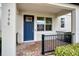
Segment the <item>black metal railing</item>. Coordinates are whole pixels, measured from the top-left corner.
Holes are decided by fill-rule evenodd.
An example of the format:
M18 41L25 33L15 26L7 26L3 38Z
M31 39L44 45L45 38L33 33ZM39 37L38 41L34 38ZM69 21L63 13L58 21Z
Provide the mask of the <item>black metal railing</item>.
M62 34L50 35L44 35L43 33L42 38L42 55L46 55L44 54L52 51L53 52L56 48L57 47L62 45L66 45L71 43L72 42L71 38L72 40L72 35L66 35Z
M16 34L16 45L18 45L18 31Z

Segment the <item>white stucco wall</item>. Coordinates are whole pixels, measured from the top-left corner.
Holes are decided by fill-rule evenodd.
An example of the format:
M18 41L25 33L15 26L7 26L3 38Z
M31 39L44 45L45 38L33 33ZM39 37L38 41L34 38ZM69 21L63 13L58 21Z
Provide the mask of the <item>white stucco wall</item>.
M58 20L58 24L57 27L58 25L57 31L70 32L71 32L71 13L65 15L59 16L57 22ZM65 19L64 23L65 21L64 25L65 23L64 28L61 28L61 18L64 18Z
M67 8L65 7L72 8L72 15L71 20L72 18L71 23L71 32L74 33L73 38L73 43L79 43L79 6L78 5L70 4L53 4L56 5L61 6Z
M22 15L18 14L17 14L16 27L16 34L18 31L18 42L20 43L24 41L22 40L23 38L23 22L22 17L23 19Z
M2 21L1 19L2 23L1 22L2 26L2 55L5 56L15 56L16 54L16 4L14 3L9 4L11 3L3 3L2 6ZM9 14L9 8L10 10L10 17ZM8 22L10 22L10 25L8 25ZM11 20L8 20L8 16L10 19Z
M2 8L2 4L0 2L0 38L1 36L1 20Z
M23 35L24 37L23 33L24 35L23 28L24 30L23 25L23 15L26 15L24 14L29 15L34 15L34 41L38 41L41 40L41 34L55 34L54 27L54 19L55 21L54 15L43 13L31 12L23 12L18 15L16 16L18 16L17 23L17 32L19 32L19 38L18 42L21 42L19 43L23 42ZM36 19L37 21L37 16L46 17L52 17L52 31L37 31L37 24Z
M72 12L72 33L74 33L73 38L73 43L79 43L79 6L74 10Z
M0 38L1 36L1 5L0 7Z
M60 18L55 18L55 15L51 14L42 13L36 12L32 12L29 11L25 12L21 12L18 14L17 15L17 24L16 28L18 29L16 29L19 34L18 35L18 42L20 43L25 42L23 40L24 34L23 30L24 30L23 26L24 28L23 23L24 25L23 20L23 15L26 15L24 14L29 15L34 15L34 41L40 41L41 39L42 34L56 34L56 31L62 31L67 32L68 30L68 33L71 29L70 30L71 25L70 27L70 16L69 15L58 17ZM52 31L37 31L37 16L46 17L52 17ZM65 17L65 22L67 26L64 26L67 28L63 28L63 30L60 25L60 21L61 23L60 19L61 17ZM68 25L69 27L67 27ZM67 22L67 20L68 20L68 21ZM68 23L69 23L69 24L68 24Z

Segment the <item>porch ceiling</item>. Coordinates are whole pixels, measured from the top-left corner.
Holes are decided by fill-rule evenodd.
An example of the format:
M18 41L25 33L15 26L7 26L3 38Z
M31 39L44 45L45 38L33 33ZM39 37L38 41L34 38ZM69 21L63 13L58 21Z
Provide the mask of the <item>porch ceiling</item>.
M45 13L56 14L60 14L65 13L63 14L68 13L70 12L70 9L67 9L66 7L66 9L59 6L51 5L53 4L43 3L17 3L17 8L21 11L29 11L38 12Z

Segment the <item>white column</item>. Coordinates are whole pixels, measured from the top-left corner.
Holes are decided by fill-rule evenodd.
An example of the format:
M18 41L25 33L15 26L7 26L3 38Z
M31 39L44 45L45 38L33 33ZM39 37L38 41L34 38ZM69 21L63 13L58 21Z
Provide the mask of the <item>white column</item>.
M73 43L79 43L79 7L76 8L76 9L72 11L72 13L71 20L72 18L71 23L72 21L71 26L71 30L73 34L74 32L73 39Z
M16 4L14 3L3 3L2 6L2 20L1 18L2 22L2 55L5 56L15 56L16 54Z

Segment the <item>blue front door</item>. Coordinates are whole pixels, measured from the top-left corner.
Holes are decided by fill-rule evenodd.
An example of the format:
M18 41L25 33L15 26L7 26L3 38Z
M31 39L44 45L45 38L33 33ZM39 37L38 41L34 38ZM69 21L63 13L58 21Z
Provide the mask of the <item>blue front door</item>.
M30 15L24 15L24 41L29 41L34 39L34 16Z

